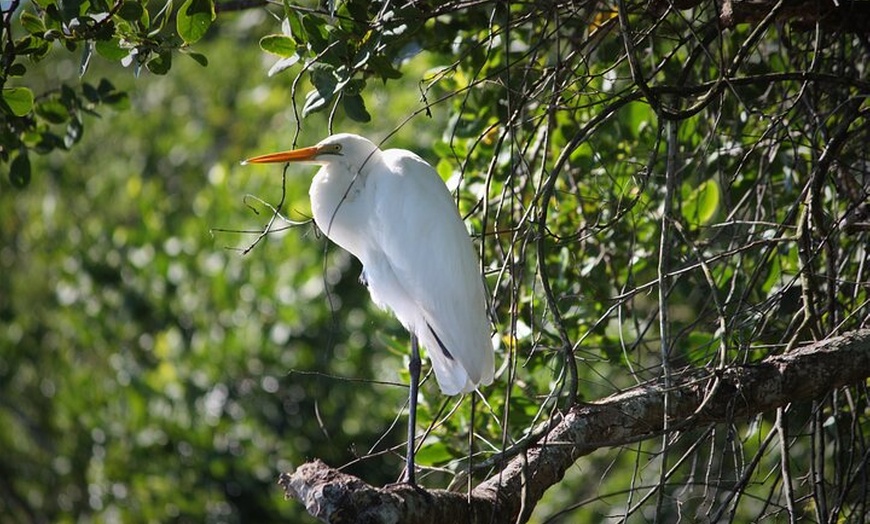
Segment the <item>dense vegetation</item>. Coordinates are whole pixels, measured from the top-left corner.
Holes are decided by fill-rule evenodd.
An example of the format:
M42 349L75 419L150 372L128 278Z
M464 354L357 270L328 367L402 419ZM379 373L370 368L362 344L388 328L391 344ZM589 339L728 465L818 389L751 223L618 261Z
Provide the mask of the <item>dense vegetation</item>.
M753 12L740 3L507 3L470 1L396 4L358 0L304 4L189 0L185 2L15 0L4 4L0 122L0 412L0 513L12 521L300 521L305 508L284 500L275 483L277 474L315 456L379 485L396 480L402 462L406 335L396 321L371 306L355 260L328 243L307 219L309 168L240 167L237 162L251 154L312 143L332 131L353 131L423 155L456 192L481 253L495 315L498 378L476 407L474 442L479 479L495 471L487 459L563 408L690 369L711 371L789 351L798 344L870 327L868 250L870 173L866 34L837 21L850 2L820 14L763 1ZM533 521L601 522L617 516L640 520L801 518L825 521L866 521L866 390L862 384L749 420L687 429L583 459L537 508ZM445 487L467 466L470 401L442 397L431 379L422 386L421 425L429 431L418 457L425 486Z

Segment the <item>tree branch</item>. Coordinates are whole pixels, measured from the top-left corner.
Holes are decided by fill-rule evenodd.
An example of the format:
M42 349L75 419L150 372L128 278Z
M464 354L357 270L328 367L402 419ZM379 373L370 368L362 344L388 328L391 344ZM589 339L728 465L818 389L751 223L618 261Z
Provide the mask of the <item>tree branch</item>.
M805 31L813 30L817 25L824 31L863 34L870 32L870 5L864 0L796 0L788 2L776 15L775 22L780 23L788 23L794 30ZM769 14L777 0L725 0L720 3L719 18L723 28L732 28L740 24L757 24ZM655 5L660 10L672 5L678 9L690 9L704 4L707 0L658 0Z
M573 406L540 441L515 458L501 471L474 489L470 506L465 495L443 490L414 489L407 486L376 488L355 477L340 472L317 460L303 465L293 473L283 473L279 481L286 495L302 502L310 514L326 522L398 523L437 522L524 522L547 489L560 481L568 468L579 458L600 448L624 445L659 435L663 428L665 387L659 383L650 383L606 398L594 403ZM727 367L712 373L696 370L672 377L673 387L668 391L669 413L667 419L671 431L685 430L713 423L727 422L774 410L789 403L819 398L832 390L870 377L870 330L859 330L799 348L789 353L770 357L759 363Z

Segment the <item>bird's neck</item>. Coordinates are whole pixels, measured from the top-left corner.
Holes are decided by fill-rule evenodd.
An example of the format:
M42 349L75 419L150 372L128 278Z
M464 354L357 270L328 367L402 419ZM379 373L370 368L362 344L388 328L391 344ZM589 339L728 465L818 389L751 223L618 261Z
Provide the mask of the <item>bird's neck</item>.
M364 189L367 182L365 173L360 173L353 177L346 175L344 166L336 166L338 169L330 169L334 166L324 166L313 179L309 192L314 220L318 227L331 240L358 257L363 247L356 245L360 237L353 232L365 227L366 222L364 210L366 205L363 201L365 193Z

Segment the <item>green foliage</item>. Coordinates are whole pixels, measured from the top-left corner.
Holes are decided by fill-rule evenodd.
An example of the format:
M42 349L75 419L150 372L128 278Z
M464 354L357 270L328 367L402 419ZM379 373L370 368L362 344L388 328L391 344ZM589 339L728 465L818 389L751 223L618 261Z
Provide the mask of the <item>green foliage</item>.
M301 10L288 3L284 4L283 34L261 38L260 45L263 50L281 57L269 74L275 74L287 69L298 61L303 61L307 66L297 75L307 74L313 88L304 95L303 116L329 108L340 100L345 115L357 122L369 122L371 116L360 93L365 87L367 78L378 78L385 82L402 75L393 62L410 49L417 49L416 32L422 28L424 18L418 8L412 5L400 7L388 6L385 10L376 2L363 0L340 3L335 13ZM375 15L380 17L378 27L368 26ZM296 104L295 91L292 96Z
M178 35L183 39L186 44L192 44L200 40L206 33L209 27L216 17L214 4L212 0L186 0L179 9L176 20L176 24Z
M293 133L289 127L275 128L270 142L256 142L274 114L284 110L284 85L265 86L255 42L243 52L231 38L203 46L213 54L235 58L231 67L209 69L209 75L191 61L173 63L172 76L135 78L126 72L95 84L83 83L77 94L85 100L106 101L121 92L129 111L97 118L83 111L88 132L69 153L18 157L12 161L17 176L19 163L32 162L33 179L27 192L11 191L4 177L0 221L0 399L0 435L4 448L4 491L17 495L0 501L0 513L11 522L29 520L28 514L50 521L88 517L143 521L300 521L302 508L285 503L274 482L275 475L314 454L338 463L355 442L375 442L385 430L379 421L394 416L404 402L404 390L385 386L349 387L339 377L366 376L372 369L401 367L401 360L382 366L379 352L370 351L368 298L348 257L330 249L328 277L323 274L322 248L309 225L271 235L247 256L236 250L250 246L255 236L217 230L260 230L270 210L243 196L254 193L275 204L282 190L279 173L239 168L238 161L261 147L276 147ZM305 219L307 176L288 177L286 211L294 219ZM72 120L60 90L39 116L58 129L66 128ZM367 471L382 482L394 481L401 459ZM331 314L323 289L342 299L340 309ZM63 69L63 60L37 64L32 71ZM328 421L326 439L314 411ZM397 445L402 432L395 432L385 442ZM94 64L95 74L108 74L105 64Z
M705 225L710 223L714 219L720 204L720 194L719 187L714 180L705 180L696 187L692 188L688 184L684 183L682 189L682 203L681 210L684 218L689 225Z
M499 453L521 441L576 397L593 400L680 369L709 370L756 361L796 343L867 325L866 250L866 50L856 38L769 27L752 46L746 24L721 32L714 5L676 12L668 3L652 18L641 4L628 4L630 27L620 28L614 6L526 3L473 5L344 1L331 10L285 2L236 17L211 0L161 3L41 0L19 5L2 30L13 37L0 71L0 160L9 167L0 189L0 428L4 497L0 512L13 520L298 521L303 509L283 501L273 483L276 473L316 456L377 484L395 480L401 467L403 387L406 334L389 315L375 311L358 279L357 262L319 237L306 221L308 168L239 168L236 161L257 152L311 143L335 130L356 131L417 152L452 186L481 252L497 330L499 375L472 417L468 399L441 397L431 377L422 387L419 423L429 430L418 458L426 485L446 486L465 470L472 431L477 480L492 473ZM753 521L786 504L783 482L816 475L840 502L839 518L866 504L850 480L863 472L861 440L865 394L858 388L814 405L794 404L785 417L793 435L776 453L761 443L777 430L768 415L722 427L685 429L671 438L589 456L538 507L534 519L601 522L622 511L631 519L710 519L715 511L730 511L734 520ZM795 482L796 500L810 513L820 493ZM626 56L625 34L635 46L636 71ZM788 452L792 472L782 472L780 452ZM275 61L267 76L260 51ZM837 442L835 459L820 441Z
M37 63L59 53L77 53L79 57L78 71L83 77L91 65L94 52L110 61L133 67L137 74L144 65L153 74L164 75L171 69L173 52L181 51L203 65L208 64L204 56L186 48L202 38L216 17L212 0L189 0L174 10L172 1L153 13L146 2L131 0L108 3L104 1L37 1L23 5L16 0L11 5L11 11L20 10L19 17L5 16L0 27L0 37L11 42L4 50L0 78L3 95L0 107L0 164L27 157L29 152L44 154L57 150L70 150L79 140L83 131L82 112L94 113L106 106L114 110L126 108L125 93L100 89L98 96L89 96L67 83L48 86L39 91L28 83L32 75L28 71ZM15 176L16 185L29 182L29 177ZM168 23L175 18L175 31L168 30ZM10 177L21 170L10 167ZM61 131L56 127L63 123L68 124Z
M14 116L20 117L28 114L33 109L34 99L32 91L25 87L20 87L16 88L4 88L2 94L5 105L5 109Z

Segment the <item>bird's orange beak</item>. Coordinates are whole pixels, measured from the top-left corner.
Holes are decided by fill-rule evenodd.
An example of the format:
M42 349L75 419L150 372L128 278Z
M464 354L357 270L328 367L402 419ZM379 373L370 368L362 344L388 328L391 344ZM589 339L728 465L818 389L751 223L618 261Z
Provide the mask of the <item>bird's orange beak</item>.
M242 165L251 164L278 163L289 162L312 161L321 151L321 147L317 146L312 146L294 150L266 154L253 157L242 161Z

